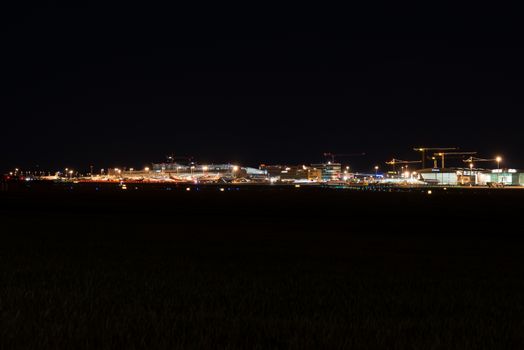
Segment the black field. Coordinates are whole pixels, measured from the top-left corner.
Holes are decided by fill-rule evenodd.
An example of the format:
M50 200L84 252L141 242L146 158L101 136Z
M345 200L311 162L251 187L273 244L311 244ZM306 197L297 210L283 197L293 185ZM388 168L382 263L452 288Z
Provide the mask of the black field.
M453 190L435 189L431 195L421 191L409 192L356 191L310 188L226 187L223 193L216 187L162 189L130 186L127 191L77 186L73 188L33 188L0 192L0 348L136 349L205 349L209 348L254 349L356 348L361 349L524 349L524 231L521 224L524 213L524 190Z

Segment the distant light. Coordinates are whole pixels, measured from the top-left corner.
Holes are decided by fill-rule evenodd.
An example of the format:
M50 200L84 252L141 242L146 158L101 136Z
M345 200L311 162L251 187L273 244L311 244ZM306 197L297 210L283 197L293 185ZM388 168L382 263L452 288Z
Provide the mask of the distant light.
M497 156L496 159L497 162L501 162L502 160L503 159L499 156Z
M190 187L186 187L186 191L191 191L191 188Z
M149 167L145 167L144 170L147 172L149 172L150 168Z
M297 185L296 183L295 188L299 188L302 186L298 184Z
M377 170L380 168L377 166L375 166L374 169Z
M128 170L133 171L134 171L134 168L131 168Z
M428 190L427 193L429 195L433 194L432 193L432 190Z
M207 171L208 170L208 166L207 165L202 167L203 171Z
M235 171L235 172L239 170L239 167L235 165L234 167L233 165L233 171Z
M225 190L225 189L221 187L219 190L222 192L226 191Z

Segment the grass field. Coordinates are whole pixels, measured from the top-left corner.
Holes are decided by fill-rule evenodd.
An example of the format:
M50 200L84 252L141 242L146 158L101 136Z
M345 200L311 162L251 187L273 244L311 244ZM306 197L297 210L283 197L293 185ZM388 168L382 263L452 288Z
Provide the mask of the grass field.
M389 349L524 349L524 263L522 217L524 210L524 194L519 191L436 191L432 193L386 193L302 188L251 190L241 188L237 191L148 191L144 189L132 191L16 191L0 193L0 348L139 349L174 348L283 349L326 348Z

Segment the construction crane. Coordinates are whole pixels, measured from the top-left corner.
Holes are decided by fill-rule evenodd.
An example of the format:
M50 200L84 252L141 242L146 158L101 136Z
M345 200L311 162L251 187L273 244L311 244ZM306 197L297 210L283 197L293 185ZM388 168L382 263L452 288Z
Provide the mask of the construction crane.
M425 168L426 152L427 151L447 151L456 150L459 148L457 147L416 147L412 149L419 152L421 152L422 166L422 168Z
M175 163L175 160L180 159L184 159L188 161L188 162L192 162L193 158L192 156L176 156L174 154L166 156L168 163Z
M322 154L325 157L331 159L331 163L334 163L335 161L335 157L348 157L359 156L363 156L367 154L363 152L362 153L358 153L342 154L336 154L328 152L326 152Z
M393 171L396 171L396 167L394 167L398 164L409 164L420 163L423 161L409 161L401 160L393 158L391 161L384 162L387 163L385 164L392 165Z
M485 159L471 156L470 157L464 160L463 161L463 162L468 163L470 163L470 166L473 167L472 163L483 162L496 162L500 161L500 158Z
M474 155L478 153L476 152L437 152L439 153L434 153L434 154L433 158L435 167L436 167L436 158L437 156L441 157L441 168L445 168L445 157L448 156L457 156L470 155Z

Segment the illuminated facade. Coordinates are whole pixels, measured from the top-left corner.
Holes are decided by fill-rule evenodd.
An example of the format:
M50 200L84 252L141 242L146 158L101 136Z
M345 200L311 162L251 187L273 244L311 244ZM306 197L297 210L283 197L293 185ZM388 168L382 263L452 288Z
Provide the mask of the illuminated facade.
M316 169L319 169L321 173L321 180L323 181L340 180L342 176L342 170L341 165L342 164L338 163L326 162L328 163L312 164L311 166Z

